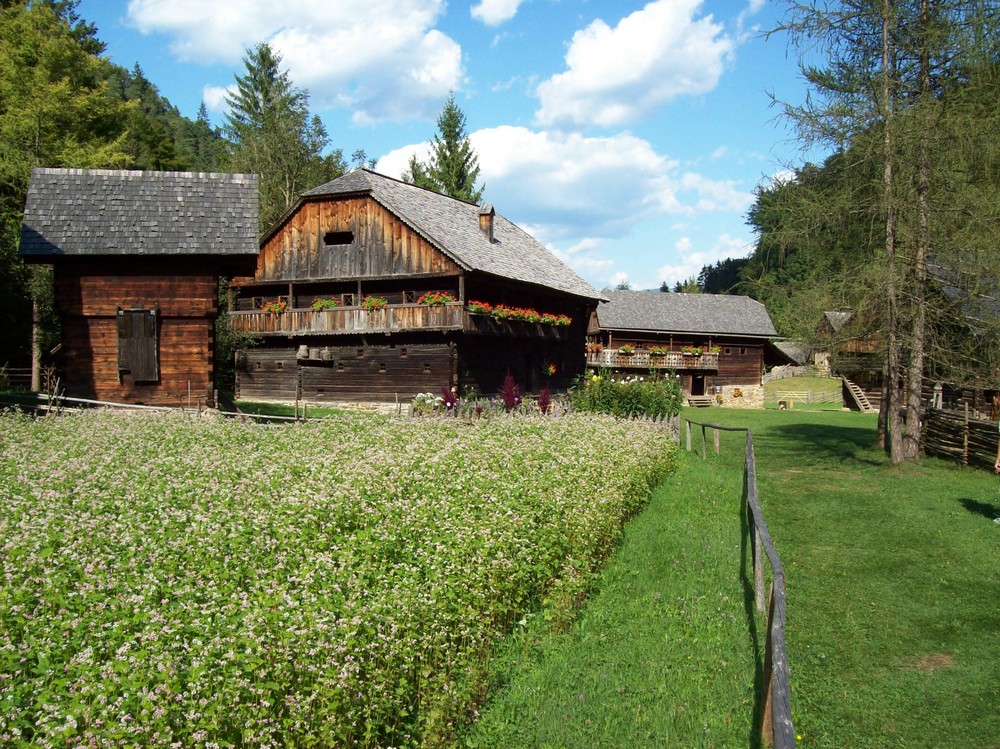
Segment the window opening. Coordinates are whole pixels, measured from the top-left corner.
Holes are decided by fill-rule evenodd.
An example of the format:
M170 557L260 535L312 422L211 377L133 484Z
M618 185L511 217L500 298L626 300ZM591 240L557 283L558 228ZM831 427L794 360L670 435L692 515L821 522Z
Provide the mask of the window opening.
M332 231L324 233L323 243L328 246L335 245L346 245L353 244L354 240L353 232L349 231Z

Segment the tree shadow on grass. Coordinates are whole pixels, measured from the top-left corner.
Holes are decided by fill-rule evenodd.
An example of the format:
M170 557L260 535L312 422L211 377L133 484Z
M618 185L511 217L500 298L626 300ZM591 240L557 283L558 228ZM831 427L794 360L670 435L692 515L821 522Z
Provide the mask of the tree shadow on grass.
M978 514L991 520L1000 517L1000 505L991 504L968 498L960 498L959 501L965 509L971 513Z
M765 466L769 460L784 460L792 463L807 464L826 463L832 461L874 465L883 465L885 461L881 454L874 449L875 433L869 428L807 423L792 423L771 426L764 430L754 432L754 445Z

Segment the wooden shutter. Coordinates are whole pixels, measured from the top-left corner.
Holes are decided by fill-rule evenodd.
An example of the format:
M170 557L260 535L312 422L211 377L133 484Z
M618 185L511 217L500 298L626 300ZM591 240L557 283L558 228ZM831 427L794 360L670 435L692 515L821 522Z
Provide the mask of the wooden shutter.
M156 382L159 378L158 364L157 309L130 309L118 311L117 323L118 335L118 367L120 372L130 372L134 382Z

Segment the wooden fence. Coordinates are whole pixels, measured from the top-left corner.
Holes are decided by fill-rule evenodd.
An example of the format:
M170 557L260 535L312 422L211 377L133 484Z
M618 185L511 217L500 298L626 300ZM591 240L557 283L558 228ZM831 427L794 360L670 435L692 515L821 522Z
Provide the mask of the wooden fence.
M997 455L999 436L997 422L972 419L967 403L962 411L951 411L931 409L926 414L923 432L923 447L925 454L988 470L993 470Z
M771 570L771 580L767 605L767 624L760 699L761 710L760 733L763 743L776 749L794 749L796 743L790 705L790 674L785 642L786 608L785 581L783 569L764 520L757 493L755 460L751 429L701 423L685 418L687 451L692 450L692 425L701 427L702 458L707 459L707 431L712 430L714 451L718 455L721 449L719 436L722 431L746 432L743 495L747 523L746 534L752 541L753 583L755 603L758 611L763 611L765 604L765 580L763 560L766 554Z

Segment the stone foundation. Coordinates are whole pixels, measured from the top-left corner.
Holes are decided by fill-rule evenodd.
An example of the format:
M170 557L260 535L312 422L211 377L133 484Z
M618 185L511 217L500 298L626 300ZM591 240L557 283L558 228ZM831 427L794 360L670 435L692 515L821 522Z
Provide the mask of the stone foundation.
M712 393L714 404L720 406L734 408L764 409L764 389L763 385L755 386L741 386L723 385L719 393Z

